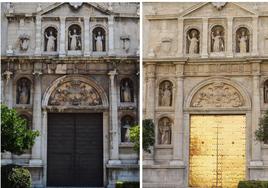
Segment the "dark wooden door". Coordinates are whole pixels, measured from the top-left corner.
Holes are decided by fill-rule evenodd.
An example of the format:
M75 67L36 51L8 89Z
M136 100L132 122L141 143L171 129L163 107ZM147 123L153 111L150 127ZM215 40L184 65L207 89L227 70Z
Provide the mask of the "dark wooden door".
M47 186L62 186L85 187L103 187L103 136L102 113L88 113L90 114L82 113L48 113L48 135L47 158Z

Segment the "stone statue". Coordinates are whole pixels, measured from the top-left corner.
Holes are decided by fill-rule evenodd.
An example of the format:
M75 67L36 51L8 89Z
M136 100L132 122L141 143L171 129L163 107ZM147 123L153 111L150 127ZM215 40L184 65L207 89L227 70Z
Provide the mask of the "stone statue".
M72 35L70 30L69 32L70 46L70 50L80 50L81 48L81 44L80 37L79 33L78 35L76 29L73 29L73 33Z
M163 91L160 91L160 105L163 106L171 106L172 92L170 87L170 83L169 82L165 82L163 88L161 90Z
M29 85L28 87L27 80L25 79L21 79L21 81L18 86L18 104L29 104L30 90Z
M219 28L216 28L216 35L212 30L212 43L213 41L212 50L214 52L219 52L224 51L224 43L223 36L221 36L221 33Z
M96 45L96 51L99 52L103 51L103 41L104 37L102 36L100 31L99 31L97 36L95 37Z
M28 50L30 37L28 34L24 33L25 34L21 34L19 37L20 50L25 51L27 51Z
M248 38L244 30L243 30L241 34L241 36L242 37L238 38L239 44L239 52L242 53L247 53L247 42Z
M55 41L57 38L53 36L53 32L52 31L48 32L50 33L49 37L47 33L45 33L45 36L47 40L46 52L47 51L49 52L56 51L55 46Z
M131 88L130 89L128 81L125 81L124 85L121 86L121 94L122 102L130 102L132 101Z
M168 118L164 118L160 120L159 125L159 144L171 144L171 124Z
M130 127L131 127L128 119L127 118L123 126L124 131L125 129L123 137L123 142L130 142Z
M196 35L197 35L197 32L196 31L192 31L191 34L192 38L191 38L189 33L187 36L187 37L189 41L189 48L188 50L189 54L197 54L199 49L199 45L198 43L199 41Z

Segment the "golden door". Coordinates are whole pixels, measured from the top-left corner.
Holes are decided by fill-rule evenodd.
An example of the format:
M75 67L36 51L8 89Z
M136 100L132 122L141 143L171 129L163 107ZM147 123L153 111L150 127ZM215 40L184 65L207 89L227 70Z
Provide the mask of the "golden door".
M191 115L190 132L190 162L189 183L190 187L209 188L236 188L239 181L245 179L245 124L246 126L245 116L241 115Z

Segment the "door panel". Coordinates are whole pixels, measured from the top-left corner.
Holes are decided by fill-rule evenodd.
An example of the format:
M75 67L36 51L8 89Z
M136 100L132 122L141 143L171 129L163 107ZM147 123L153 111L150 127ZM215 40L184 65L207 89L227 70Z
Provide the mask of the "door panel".
M214 187L231 188L236 188L239 181L245 179L245 116L239 115L195 115L191 117L190 140L190 171L189 182L190 186L195 187L210 188Z

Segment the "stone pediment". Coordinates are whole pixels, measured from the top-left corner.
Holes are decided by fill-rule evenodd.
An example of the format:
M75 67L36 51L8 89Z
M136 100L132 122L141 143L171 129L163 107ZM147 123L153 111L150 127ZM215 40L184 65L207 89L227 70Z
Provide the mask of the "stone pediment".
M200 17L198 18L211 17L212 14L213 16L214 17L247 17L245 16L250 17L256 15L256 13L255 12L244 7L237 3L227 2L208 2L204 3L200 3L183 12L181 15L182 17L191 18L195 18Z
M73 17L81 16L79 17L89 16L94 17L103 16L107 16L113 14L115 14L114 13L107 9L101 6L96 3L82 3L74 2L70 2L68 3L55 3L48 7L44 9L37 13L38 15L45 16L53 16L51 17L60 16L58 15L63 16L70 17L75 16Z

